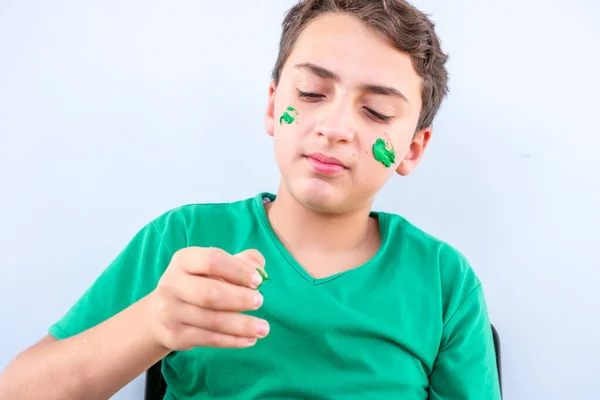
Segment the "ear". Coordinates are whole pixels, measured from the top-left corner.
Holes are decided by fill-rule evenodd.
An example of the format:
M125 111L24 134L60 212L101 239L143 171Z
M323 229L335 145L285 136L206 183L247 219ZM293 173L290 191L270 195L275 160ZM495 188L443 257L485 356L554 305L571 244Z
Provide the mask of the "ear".
M421 160L431 137L432 131L431 127L429 127L421 130L414 136L409 148L408 152L398 166L396 171L399 175L406 176L410 174L416 167Z
M269 86L269 96L266 110L265 121L266 131L270 136L274 136L275 120L275 96L277 87L275 82L276 81L272 80Z

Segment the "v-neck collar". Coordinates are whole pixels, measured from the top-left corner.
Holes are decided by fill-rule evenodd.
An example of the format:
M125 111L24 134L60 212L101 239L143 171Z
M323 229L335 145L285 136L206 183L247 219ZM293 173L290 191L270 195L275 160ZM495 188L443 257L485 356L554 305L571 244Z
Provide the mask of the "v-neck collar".
M277 195L267 192L263 192L256 196L253 203L256 214L268 233L276 247L291 266L307 281L313 285L321 285L336 279L357 270L361 270L377 264L383 256L388 244L389 237L387 228L388 222L388 214L381 212L371 211L370 217L378 219L381 238L381 246L375 255L363 265L323 278L313 278L296 260L289 251L283 244L275 232L268 218L264 205L267 202L274 201Z

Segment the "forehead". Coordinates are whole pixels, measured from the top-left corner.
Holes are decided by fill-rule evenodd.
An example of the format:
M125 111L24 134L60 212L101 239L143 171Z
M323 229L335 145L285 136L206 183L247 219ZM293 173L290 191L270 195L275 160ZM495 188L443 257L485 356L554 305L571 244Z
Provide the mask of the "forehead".
M410 56L396 49L386 39L376 32L370 29L357 18L349 14L339 13L329 13L312 20L299 37L286 63L286 69L299 63L310 62L325 68L340 76L343 84L353 85L366 83L380 85L393 86L409 97L420 97L420 92L422 80L415 70Z

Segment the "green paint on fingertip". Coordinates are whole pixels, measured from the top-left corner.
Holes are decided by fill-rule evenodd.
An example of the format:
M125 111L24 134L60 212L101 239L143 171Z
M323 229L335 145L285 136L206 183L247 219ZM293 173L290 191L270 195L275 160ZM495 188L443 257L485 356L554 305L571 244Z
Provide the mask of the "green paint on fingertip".
M293 123L297 117L298 115L298 111L293 108L292 106L288 106L281 116L279 121L281 126L284 123L289 124Z
M262 279L262 283L259 285L257 289L260 289L265 282L269 280L271 280L268 276L266 272L263 270L259 268L256 269L260 275Z
M378 138L373 146L373 154L376 160L377 161L382 163L385 167L389 168L395 161L395 153L392 145L387 143L384 139Z

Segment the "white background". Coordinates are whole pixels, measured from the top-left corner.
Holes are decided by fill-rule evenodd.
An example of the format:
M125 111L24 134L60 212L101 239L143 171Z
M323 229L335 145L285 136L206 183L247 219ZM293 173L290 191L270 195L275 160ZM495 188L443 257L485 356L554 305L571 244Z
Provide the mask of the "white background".
M276 191L278 179L270 138L264 133L263 117L270 74L275 58L283 14L294 1L104 1L100 2L0 0L0 370L18 353L44 335L49 325L62 316L140 227L166 210L187 203L239 200L263 190ZM424 229L454 245L467 255L483 282L492 320L502 335L505 399L589 399L598 397L600 324L599 320L600 173L598 116L600 87L600 7L596 1L528 1L420 0L415 4L433 15L446 50L450 53L451 92L436 122L434 139L425 159L413 177L394 179L379 197L376 208L400 213ZM142 399L142 382L140 378L115 397L122 399ZM229 163L222 163L217 149L228 147Z

